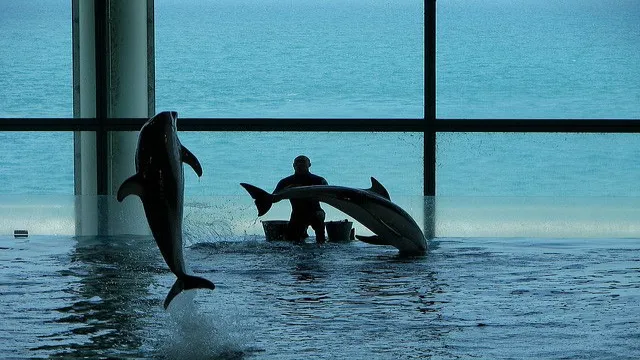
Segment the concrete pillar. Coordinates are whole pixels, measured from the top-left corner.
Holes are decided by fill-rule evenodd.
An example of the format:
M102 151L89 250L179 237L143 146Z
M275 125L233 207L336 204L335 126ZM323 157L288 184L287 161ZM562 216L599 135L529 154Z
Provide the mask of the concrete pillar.
M98 119L105 122L112 118L148 118L155 113L154 72L153 0L73 0L73 37L74 117ZM76 216L76 234L84 235L150 234L140 201L134 198L127 198L122 204L115 201L115 195L121 183L135 172L134 158L137 141L137 132L111 132L100 130L74 133Z

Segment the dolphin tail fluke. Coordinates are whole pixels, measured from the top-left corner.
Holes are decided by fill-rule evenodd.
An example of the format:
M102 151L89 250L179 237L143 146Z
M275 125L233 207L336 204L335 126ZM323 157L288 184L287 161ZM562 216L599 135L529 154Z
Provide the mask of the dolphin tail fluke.
M250 195L255 201L255 204L258 210L258 216L261 216L268 212L271 207L273 203L273 195L255 186L249 184L243 183L239 183Z
M356 235L356 238L361 241L369 244L378 245L391 245L382 238L376 235L372 236L368 236Z
M214 290L216 286L212 282L204 278L196 276L190 275L185 275L183 279L184 283L184 290L188 290L200 288L204 288Z
M200 288L215 289L215 285L210 281L206 279L199 277L191 275L186 275L181 278L178 278L170 290L164 302L164 308L167 309L171 301L180 293L185 290L188 290Z

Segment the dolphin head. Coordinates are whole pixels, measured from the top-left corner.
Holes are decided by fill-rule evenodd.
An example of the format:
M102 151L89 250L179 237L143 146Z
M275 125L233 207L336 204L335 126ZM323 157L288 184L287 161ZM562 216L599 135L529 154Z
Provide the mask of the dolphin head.
M140 131L142 136L149 134L155 135L160 134L172 132L176 132L176 122L178 115L178 113L174 111L165 111L155 115L148 121L144 124Z
M175 111L165 111L157 114L151 119L151 121L159 125L171 126L175 126L176 120L179 114Z
M176 128L176 122L178 115L179 114L175 111L167 111L157 114L157 115L161 120L165 126L171 126L175 132Z

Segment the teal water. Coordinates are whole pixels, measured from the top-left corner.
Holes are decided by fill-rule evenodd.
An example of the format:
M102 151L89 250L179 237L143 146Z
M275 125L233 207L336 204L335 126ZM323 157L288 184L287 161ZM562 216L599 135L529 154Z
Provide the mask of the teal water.
M166 312L161 305L173 281L151 237L87 237L39 236L26 239L0 238L0 353L4 359L54 358L199 359L547 359L636 359L640 356L639 337L638 245L636 240L584 239L444 239L433 246L431 254L425 258L399 259L395 250L358 243L328 243L322 248L310 243L300 246L284 243L270 243L260 239L197 238L184 252L193 272L216 283L217 289L188 292L177 297Z

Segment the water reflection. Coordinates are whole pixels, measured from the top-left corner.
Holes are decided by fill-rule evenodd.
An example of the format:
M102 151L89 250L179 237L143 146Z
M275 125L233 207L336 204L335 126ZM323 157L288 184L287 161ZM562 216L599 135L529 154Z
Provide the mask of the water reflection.
M365 261L360 261L355 281L356 285L354 298L362 301L360 308L369 309L367 314L360 314L366 318L371 327L377 331L379 336L387 336L391 338L402 333L412 332L410 336L406 336L405 345L411 347L422 356L432 356L436 354L424 344L444 341L451 329L434 325L441 321L442 313L447 308L447 303L442 301L442 294L446 292L447 284L438 276L436 256L432 253L426 257L406 258L395 255L377 256Z
M139 352L145 345L147 337L144 333L145 321L152 313L160 308L157 298L150 293L150 287L155 283L154 276L162 267L158 266L160 259L154 246L153 239L146 237L78 237L68 270L59 271L60 279L70 279L66 291L73 299L70 304L54 309L61 314L58 319L53 321L56 329L65 329L48 336L58 344L40 347L32 350L49 350L53 352L51 358L92 358L117 354L125 355ZM75 339L75 343L67 343L64 339Z
M293 258L291 272L292 276L299 282L304 283L312 283L321 282L326 276L326 270L322 261L321 256L320 249L316 248L311 248L309 249L300 249L304 251L297 252ZM315 245L306 245L303 247L310 247Z

